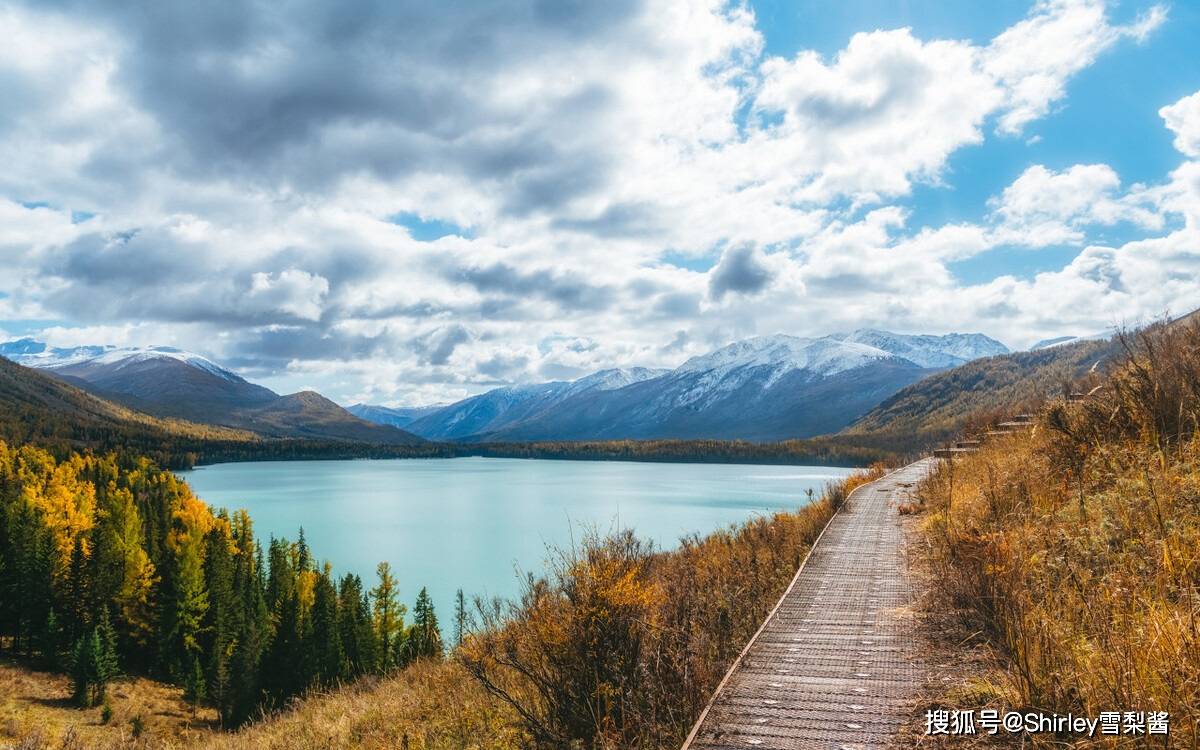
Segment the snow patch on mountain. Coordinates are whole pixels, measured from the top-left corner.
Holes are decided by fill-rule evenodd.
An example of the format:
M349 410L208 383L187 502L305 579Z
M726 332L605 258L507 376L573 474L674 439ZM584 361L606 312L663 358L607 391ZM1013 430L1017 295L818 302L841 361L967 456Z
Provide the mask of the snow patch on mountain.
M985 335L976 333L968 334L954 333L943 335L908 335L867 328L857 330L852 333L830 337L849 343L859 343L874 347L896 356L906 359L924 368L943 368L957 366L975 359L1009 353L1009 349L1002 343Z
M226 380L237 382L243 381L241 377L202 356L173 347L162 346L148 347L119 347L93 345L68 348L56 348L28 338L0 344L0 354L20 364L31 367L54 370L71 367L94 365L115 365L119 368L149 361L168 359L178 361Z
M706 355L691 358L673 372L671 376L700 375L691 391L682 398L682 403L688 404L704 398L707 391L726 392L738 389L751 379L765 374L762 387L768 388L791 371L805 371L815 377L827 377L862 366L874 360L890 357L888 353L875 347L827 338L812 339L779 334L738 341Z
M1115 337L1115 329L1110 329L1102 332L1079 336L1073 335L1067 335L1051 338L1041 340L1031 346L1029 350L1034 351L1056 347L1083 341L1102 340L1106 340Z

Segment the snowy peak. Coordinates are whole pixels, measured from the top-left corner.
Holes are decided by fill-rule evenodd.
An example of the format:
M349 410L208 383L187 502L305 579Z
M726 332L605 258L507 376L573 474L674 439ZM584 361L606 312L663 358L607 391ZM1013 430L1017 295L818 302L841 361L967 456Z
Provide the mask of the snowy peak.
M50 370L104 368L115 370L143 363L167 360L177 361L231 382L243 382L241 377L200 355L165 346L145 347L82 346L70 348L56 348L27 338L0 344L0 354L22 365Z
M666 374L669 370L663 369L639 367L615 368L601 370L571 382L568 389L572 394L592 390L611 390L619 388Z
M805 370L817 375L828 376L861 366L873 360L889 357L889 353L878 348L854 342L845 342L830 338L811 339L780 334L771 336L757 337L733 343L706 355L691 358L675 370L674 374L705 372L726 373L741 369L766 367L779 374L794 370Z
M174 360L229 381L238 382L243 381L241 377L202 356L171 347L152 347L146 348L113 349L85 362L99 364L110 364L123 367L145 362L152 362L158 360Z
M97 357L115 349L114 347L93 345L68 348L56 348L30 338L22 339L0 343L0 355L20 364L32 367L50 367L74 363Z
M571 398L585 394L613 391L663 375L668 371L639 367L601 370L573 381L555 381L539 384L506 386L480 394L423 415L410 423L412 429L424 436L442 439L452 439L501 429L549 410Z
M864 344L881 350L889 354L906 359L924 368L939 368L954 367L975 359L1009 353L1009 349L1001 342L979 333L954 333L942 335L905 335L874 329L864 328L849 334L841 334L830 337L844 342Z

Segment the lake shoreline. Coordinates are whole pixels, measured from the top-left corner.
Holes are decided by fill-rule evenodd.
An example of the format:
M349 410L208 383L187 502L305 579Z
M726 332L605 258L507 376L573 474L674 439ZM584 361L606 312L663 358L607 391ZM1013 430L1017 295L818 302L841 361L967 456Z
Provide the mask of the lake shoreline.
M339 573L353 573L371 581L378 562L388 561L397 572L406 601L427 586L439 612L449 616L455 591L512 598L524 572L540 573L556 550L569 549L589 530L629 529L661 550L674 549L683 537L706 534L760 516L797 509L820 497L825 485L852 473L852 468L835 466L548 460L465 456L452 460L398 460L228 462L176 472L208 506L249 510L258 536L296 539L302 527L315 558L334 561Z

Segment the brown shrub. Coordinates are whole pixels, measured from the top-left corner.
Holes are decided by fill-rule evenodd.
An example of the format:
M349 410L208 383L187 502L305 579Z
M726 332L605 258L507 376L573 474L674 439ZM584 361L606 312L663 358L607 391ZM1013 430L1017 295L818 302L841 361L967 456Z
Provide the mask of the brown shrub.
M756 631L795 574L799 564L832 515L835 501L842 502L851 489L884 473L881 465L830 487L822 499L793 513L778 513L703 537L687 537L677 551L659 552L628 533L607 536L589 535L575 548L556 554L545 578L529 578L520 600L508 606L480 606L481 627L459 653L464 666L493 694L513 707L538 747L673 748L679 745L733 660Z

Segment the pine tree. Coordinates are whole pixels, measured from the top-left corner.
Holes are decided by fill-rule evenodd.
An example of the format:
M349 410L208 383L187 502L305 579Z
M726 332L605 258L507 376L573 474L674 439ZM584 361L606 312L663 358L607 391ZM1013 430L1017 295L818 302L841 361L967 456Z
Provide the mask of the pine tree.
M209 604L204 582L203 557L203 538L193 531L182 536L174 562L167 602L167 622L164 661L173 676L181 680L187 678L194 657L199 658L202 652L202 645L199 639Z
M238 727L253 717L263 701L263 657L272 635L271 614L266 602L267 585L262 547L254 541L249 518L242 510L234 515L234 528L240 551L235 571L234 584L241 614L230 660L232 670L228 698L219 706L223 726Z
M337 625L343 653L344 666L342 671L345 676L351 678L361 675L364 672L356 618L359 600L361 596L361 582L353 574L347 574L339 581L338 594L338 620Z
M190 666L186 671L186 676L184 680L184 698L191 704L193 716L200 703L204 700L206 693L205 677L198 657L193 655L190 660Z
M74 701L81 707L89 707L91 699L90 689L93 682L96 669L95 664L98 658L99 644L98 638L88 638L80 637L76 642L72 650L71 661L71 671Z
M373 624L371 602L368 594L364 593L361 578L348 574L342 579L339 591L339 627L349 676L353 678L379 669L379 652L376 631Z
M113 486L99 498L99 519L95 532L94 598L102 602L113 602L119 621L137 651L151 644L154 621L152 596L156 573L144 546L142 521L132 494L126 489Z
M40 659L45 668L52 670L58 669L61 663L61 657L63 634L61 625L53 608L50 608L44 628L39 635L39 643L38 650Z
M40 522L35 511L25 506L19 516L14 531L16 535L14 572L16 580L13 587L16 591L14 649L21 650L28 656L32 655L37 631L46 621L53 605L54 547L50 533Z
M205 656L205 680L208 687L207 694L217 706L227 704L230 685L230 664L239 613L234 591L234 553L236 549L227 524L221 524L209 531L205 538L205 551L204 574L209 603L201 633L202 652ZM223 511L219 518L228 523L228 517Z
M107 606L102 613L95 630L100 644L100 648L96 664L96 676L100 691L96 702L103 699L106 685L120 673L118 651L117 635L112 625Z
M62 605L64 627L68 636L73 640L82 637L88 629L89 605L89 568L87 556L84 549L84 542L81 535L74 540L68 566L65 595Z
M86 635L77 640L72 657L72 674L75 699L83 708L97 705L104 700L108 683L118 674L118 662L115 645L116 638L106 611L99 623Z
M381 562L377 567L378 584L371 592L374 605L374 623L378 641L380 669L386 670L398 663L402 635L404 631L404 616L407 610L398 600L398 589L396 581L392 574L389 563Z
M315 583L314 602L310 619L310 650L313 656L315 678L320 685L327 686L348 675L343 672L343 649L338 619L338 599L336 590L332 581L332 568L327 562Z
M469 614L467 611L464 593L460 587L456 592L455 603L454 636L454 649L461 647L470 627L469 622Z
M414 623L406 640L408 644L409 661L418 658L443 658L443 646L439 627L432 600L428 594L426 588L422 587L418 595L414 608Z

